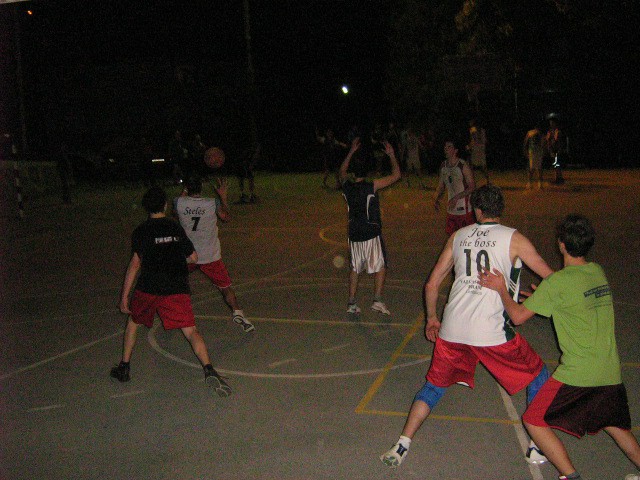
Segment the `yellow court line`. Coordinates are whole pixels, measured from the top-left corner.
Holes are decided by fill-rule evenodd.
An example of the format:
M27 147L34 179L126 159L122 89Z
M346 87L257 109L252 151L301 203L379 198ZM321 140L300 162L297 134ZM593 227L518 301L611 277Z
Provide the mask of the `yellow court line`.
M428 418L433 419L449 421L475 423L485 423L502 424L513 425L521 423L520 421L514 421L509 419L505 419L482 417L473 417L453 416L433 414L430 414ZM406 417L408 412L377 410L369 410L363 409L357 413L363 414ZM640 431L640 426L633 426L631 431Z
M405 337L391 357L389 361L375 380L354 411L357 413L362 413L375 395L378 390L381 386L389 372L394 365L397 359L401 356L402 352L408 343L423 325L424 318L423 314L420 314Z
M490 423L512 425L520 423L520 421L515 421L508 419L504 419L485 417L475 417L455 416L431 414L430 413L429 418L439 420L464 422L485 423ZM359 413L365 414L391 416L407 416L407 412L388 411L378 410L363 410Z
M420 354L402 353L398 356L401 357L417 358L426 359L430 359L431 357L431 355Z
M404 357L421 358L430 358L430 355L414 354L403 353L403 350L416 333L423 323L424 318L421 314L413 324L411 329L407 334L390 359L369 389L354 411L358 414L362 414L405 417L407 412L365 409L371 401L383 383L390 370L394 365L398 358ZM449 421L499 424L512 425L518 424L521 422L506 419L479 417L472 417L454 416L431 414L428 418ZM640 363L624 362L620 366L627 367L632 367L636 368L640 367ZM632 431L640 430L640 426L633 426ZM557 361L545 361L545 363L552 364L557 364Z

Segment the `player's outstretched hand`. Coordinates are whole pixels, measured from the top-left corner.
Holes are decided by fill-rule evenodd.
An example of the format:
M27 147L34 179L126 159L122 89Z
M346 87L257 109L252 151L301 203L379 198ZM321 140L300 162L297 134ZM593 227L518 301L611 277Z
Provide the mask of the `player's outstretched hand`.
M386 155L387 155L390 157L395 154L393 146L387 141L384 141L383 143Z
M537 289L537 285L533 284L531 284L530 287L532 290L533 291L520 290L519 292L519 296L524 298L525 299L531 296L536 289ZM519 302L525 301L521 298L520 297Z
M228 186L227 179L223 177L221 178L216 178L216 182L214 188L217 194L219 195L221 199L226 199Z
M361 146L361 142L360 137L357 137L353 139L350 150L350 153L355 153Z

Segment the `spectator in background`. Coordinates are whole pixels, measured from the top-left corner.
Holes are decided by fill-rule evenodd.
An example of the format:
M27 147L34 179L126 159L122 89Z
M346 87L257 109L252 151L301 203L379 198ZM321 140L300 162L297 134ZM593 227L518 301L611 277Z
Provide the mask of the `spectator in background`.
M238 177L241 196L238 203L244 204L249 203L256 203L258 199L255 192L254 169L261 156L261 144L257 143L254 147L245 153L241 165L239 165L237 173ZM245 191L245 185L248 184L248 195Z
M383 162L386 156L384 145L384 133L382 124L376 123L371 133L370 138L372 149L372 153L374 160L375 165L374 167L376 175L380 175L383 170Z
M431 170L431 165L435 163L434 155L435 139L435 135L432 128L428 125L419 136L421 155L421 161L427 175Z
M189 169L189 151L183 140L182 134L180 130L175 130L174 135L168 146L168 152L167 156L171 166L172 177L175 184L180 184L185 179Z
M487 139L485 130L478 122L476 118L469 120L469 142L466 148L470 153L470 161L471 165L474 170L480 170L483 174L488 184L489 182L489 178L486 157L486 147Z
M199 175L204 178L209 171L204 163L204 154L207 148L203 142L199 134L194 134L189 146L189 156L191 165L191 169L190 171L192 175Z
M420 153L421 148L419 139L414 128L413 127L409 127L406 132L406 136L403 137L404 150L406 153L406 172L405 170L407 186L410 186L410 182L409 175L412 173L417 176L419 183L422 188L426 188L422 178L421 170Z
M341 157L341 149L346 149L348 145L337 140L332 129L328 128L322 136L317 129L316 127L316 139L322 146L323 169L324 171L323 186L328 189L327 180L330 176L333 176L335 180L335 188L340 190L340 183L338 169Z
M154 167L153 162L154 155L153 154L153 149L147 137L140 137L139 152L144 179L143 180L146 187L149 188L156 184Z
M531 189L535 177L537 180L537 189L542 190L543 168L543 161L545 153L545 140L542 132L538 126L536 125L533 129L529 130L525 136L523 144L523 151L528 163L528 174L527 189Z
M562 185L565 181L563 177L562 168L566 161L568 156L568 139L563 129L561 129L557 118L553 117L549 117L549 129L545 137L548 153L553 162L552 165L554 169L555 175L554 183L557 185Z

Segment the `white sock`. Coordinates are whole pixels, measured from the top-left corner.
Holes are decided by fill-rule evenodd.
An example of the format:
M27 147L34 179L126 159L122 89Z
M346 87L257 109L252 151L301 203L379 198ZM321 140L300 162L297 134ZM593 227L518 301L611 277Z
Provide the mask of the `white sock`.
M244 318L243 310L239 309L240 310L234 310L233 313L234 316L237 315L243 316Z
M409 449L412 440L411 439L411 438L404 436L400 436L398 442L399 444L403 445L404 448Z

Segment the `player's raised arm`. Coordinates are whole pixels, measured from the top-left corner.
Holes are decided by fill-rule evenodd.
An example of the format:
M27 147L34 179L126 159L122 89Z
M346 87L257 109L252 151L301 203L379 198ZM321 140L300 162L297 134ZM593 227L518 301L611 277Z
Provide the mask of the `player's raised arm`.
M396 182L401 178L401 174L399 164L394 151L393 146L389 142L385 141L383 144L385 148L385 152L389 157L391 162L392 170L390 175L374 180L373 184L374 186L374 191L376 191L386 187Z
M221 221L227 222L231 219L231 215L227 200L228 184L226 178L218 178L215 185L214 189L219 197L220 201L220 207L216 210L216 214Z
M353 141L350 149L347 155L341 165L339 170L339 174L340 182L343 183L347 177L347 173L351 159L355 153L361 146L360 138L356 137Z

